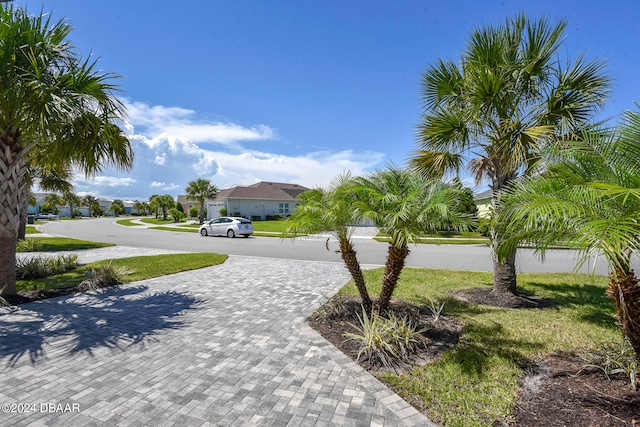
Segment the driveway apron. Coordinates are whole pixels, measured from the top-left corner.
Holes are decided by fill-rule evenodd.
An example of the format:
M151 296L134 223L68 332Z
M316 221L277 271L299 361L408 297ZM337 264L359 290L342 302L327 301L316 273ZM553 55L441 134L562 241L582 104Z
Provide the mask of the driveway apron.
M232 256L222 265L133 283L104 291L73 295L0 310L0 365L2 380L0 386L0 425L35 426L45 425L176 426L390 426L433 425L421 414L306 325L305 318L349 279L348 272L343 265Z

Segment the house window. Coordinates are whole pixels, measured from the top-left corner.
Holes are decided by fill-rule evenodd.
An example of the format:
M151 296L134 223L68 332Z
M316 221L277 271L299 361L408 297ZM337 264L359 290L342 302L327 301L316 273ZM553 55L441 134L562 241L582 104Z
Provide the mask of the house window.
M289 214L289 203L279 203L279 213L283 215Z

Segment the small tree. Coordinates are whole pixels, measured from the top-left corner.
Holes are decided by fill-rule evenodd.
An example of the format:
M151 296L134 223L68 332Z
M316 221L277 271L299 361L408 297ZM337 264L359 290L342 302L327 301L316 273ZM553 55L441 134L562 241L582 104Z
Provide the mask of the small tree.
M350 210L359 211L364 218L369 218L385 233L389 235L390 239L377 312L381 314L387 311L392 296L410 250L408 245L422 234L446 228L466 229L472 220L471 216L458 210L460 206L460 191L454 187L441 182L428 180L418 173L392 166L389 169L377 172L367 177L361 177L356 180L358 196L355 205L349 207Z
M492 204L495 214L499 213L500 192L509 188L518 177L530 174L540 157L540 153L554 145L560 147L601 110L610 90L611 82L604 72L604 63L600 61L587 62L583 56L566 66L561 63L559 52L564 40L565 20L552 24L543 19L530 20L522 13L500 25L483 27L473 31L460 60L439 60L425 71L422 78L422 95L424 110L418 126L419 147L412 159L412 164L427 176L440 177L447 173L457 174L465 164L478 181L486 180L493 191ZM493 260L493 293L517 294L516 251L498 260L496 255ZM496 222L489 232L493 254L507 236Z
M228 212L226 207L222 207L219 211L219 215L222 216L228 216Z
M171 208L170 210L169 208L169 213L171 216L173 222L177 223L183 220L185 217L184 213L179 210L180 209L175 208Z
M199 211L198 207L194 206L193 206L189 208L189 216L190 218L194 218L198 217L199 213Z
M189 182L185 190L187 194L187 199L189 200L198 202L200 207L199 210L200 214L199 221L201 225L204 221L205 203L208 200L215 200L218 190L218 188L207 179L200 178Z
M81 203L81 198L73 192L66 192L63 196L63 203L69 205L70 214L71 218L75 217L78 210L77 208Z
M350 173L346 173L335 178L327 189L316 189L307 191L301 194L298 199L299 203L292 215L285 222L287 234L295 235L308 233L329 232L338 239L341 256L353 279L361 297L364 310L370 315L372 308L372 304L356 254L351 236L353 230L351 226L358 223L361 218L358 210L354 209L356 199L355 182Z
M163 216L163 220L167 220L168 210L175 207L175 201L171 195L165 194L166 195L156 196L155 201L157 208L161 210Z
M640 113L626 112L621 130L614 133L606 131L583 132L580 142L566 145L564 150L555 156L561 160L551 165L542 176L519 182L503 195L499 220L505 224L510 236L499 249L499 254L503 256L523 241L534 245L541 253L559 242L573 244L580 252L579 266L593 257L602 255L610 268L608 295L614 302L619 321L624 335L634 348L636 355L640 361L640 291L639 280L631 267L632 256L640 250Z
M110 212L113 212L116 217L125 213L125 209L124 204L122 200L116 199L117 200L113 200L111 205L109 209Z
M51 213L55 215L59 212L58 206L62 205L63 204L63 200L59 195L54 193L55 194L50 194L46 196L45 196L44 200L46 204L47 204L49 208Z

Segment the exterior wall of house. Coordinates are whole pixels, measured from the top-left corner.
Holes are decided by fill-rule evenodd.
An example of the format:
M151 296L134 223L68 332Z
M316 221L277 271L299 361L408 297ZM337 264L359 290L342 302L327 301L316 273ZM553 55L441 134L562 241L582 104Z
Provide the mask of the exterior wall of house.
M476 205L478 210L478 215L477 213L478 218L489 218L491 214L492 208L491 199L489 198L485 198L487 199L479 199L475 200Z
M275 201L273 200L257 200L235 199L218 199L206 203L207 209L207 219L212 219L220 216L219 211L222 207L226 208L229 216L234 216L239 213L240 216L250 219L253 217L260 217L263 221L268 216L277 214L285 216L289 216L297 206L297 202L290 200Z

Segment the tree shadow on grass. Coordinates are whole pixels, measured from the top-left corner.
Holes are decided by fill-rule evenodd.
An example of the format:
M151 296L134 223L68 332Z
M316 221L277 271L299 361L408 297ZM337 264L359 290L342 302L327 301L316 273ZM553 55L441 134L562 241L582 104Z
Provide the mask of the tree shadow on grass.
M526 359L526 354L533 352L540 347L540 343L507 337L502 325L496 323L491 325L485 325L469 324L465 325L465 335L476 336L472 339L462 339L460 345L446 356L459 365L461 371L468 375L475 376L482 376L487 369L491 359L496 357L518 366Z
M141 285L112 288L97 292L50 299L23 305L18 309L3 309L0 313L0 359L5 359L8 366L14 367L19 364L28 363L34 364L47 357L57 357L81 353L93 356L95 351L102 348L123 350L133 345L158 340L155 336L165 330L177 329L184 326L185 322L180 318L186 311L195 309L202 301L190 295L172 291L160 292L148 292L148 286Z
M551 284L536 282L529 282L528 285L535 293L537 289L543 290L547 293L551 293L554 302L554 306L558 308L567 307L581 307L585 309L585 313L581 314L580 319L586 322L612 329L618 329L613 303L611 299L605 295L606 289L601 286L586 283L581 285L571 284Z

